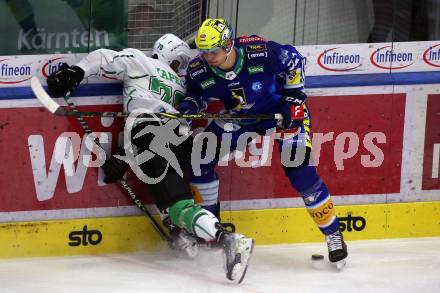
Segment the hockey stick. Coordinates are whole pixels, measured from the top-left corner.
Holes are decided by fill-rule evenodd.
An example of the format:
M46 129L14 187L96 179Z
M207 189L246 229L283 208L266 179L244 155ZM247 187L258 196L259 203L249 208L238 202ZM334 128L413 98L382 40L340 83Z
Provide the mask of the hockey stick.
M131 198L136 205L146 214L150 221L153 226L159 234L163 240L171 241L170 237L162 228L156 221L139 198L138 198L125 179L121 179L117 181L120 186L124 189ZM39 81L36 77L31 77L31 87L34 93L38 99L50 112L56 114L52 111L56 106L59 109L66 109L62 107L51 98L46 92ZM87 123L82 116L78 115L71 115L76 117L80 124L86 134L93 134ZM79 111L76 106L71 100L69 92L64 98L70 108L69 112L70 111L74 113ZM94 137L93 141L98 147L102 148L97 137Z
M120 117L122 118L127 117L131 114L127 112L95 112L79 111L75 108L68 109L62 106L49 96L42 86L37 77L31 77L31 87L37 98L43 106L53 114L61 116L71 116L80 118L87 117ZM160 118L166 118L175 119L180 118L192 120L207 119L266 119L281 120L283 115L276 113L278 114L220 114L200 113L192 114L168 113L160 112L162 113L141 114L136 117L150 117L154 115Z

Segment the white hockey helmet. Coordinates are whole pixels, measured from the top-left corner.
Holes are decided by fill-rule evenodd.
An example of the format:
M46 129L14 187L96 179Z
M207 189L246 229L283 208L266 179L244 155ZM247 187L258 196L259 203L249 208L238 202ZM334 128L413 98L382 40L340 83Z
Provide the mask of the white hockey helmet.
M169 33L159 38L155 43L153 47L152 56L157 59L166 63L171 66L174 60L179 62L178 71L177 73L185 72L186 69L191 59L191 53L189 45L178 37L173 34Z

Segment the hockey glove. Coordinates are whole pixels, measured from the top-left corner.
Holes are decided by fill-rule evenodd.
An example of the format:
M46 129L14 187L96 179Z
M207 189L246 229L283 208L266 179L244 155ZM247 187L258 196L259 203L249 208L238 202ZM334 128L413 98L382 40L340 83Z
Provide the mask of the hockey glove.
M191 97L186 97L185 99L176 106L176 110L183 114L193 114L197 113L203 109L203 103L198 99Z
M292 128L301 126L302 121L305 117L304 116L304 103L307 97L306 94L301 91L296 91L293 95L283 96L281 99L282 108L281 106L281 113L283 117L282 126L284 128Z
M65 63L63 63L58 71L55 72L48 76L47 80L48 88L50 94L55 97L64 97L67 93L75 90L83 79L84 77L84 70L77 66L70 66Z
M125 153L124 149L120 147L115 152L109 159L107 159L101 167L103 170L105 175L104 182L108 184L113 183L121 179L129 168L129 165L125 162L115 157L114 155L120 155L124 157Z

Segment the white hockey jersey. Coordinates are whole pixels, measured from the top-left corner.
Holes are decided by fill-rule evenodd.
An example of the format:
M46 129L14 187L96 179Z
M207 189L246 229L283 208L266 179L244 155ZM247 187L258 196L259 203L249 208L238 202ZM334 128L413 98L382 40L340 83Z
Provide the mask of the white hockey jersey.
M155 59L148 57L142 52L136 49L129 48L118 52L106 49L99 49L92 52L85 57L76 65L82 68L85 72L85 78L96 75L117 79L123 81L124 111L131 112L140 109L147 113L167 112L172 113L178 112L173 108L185 97L186 91L184 82L167 64Z

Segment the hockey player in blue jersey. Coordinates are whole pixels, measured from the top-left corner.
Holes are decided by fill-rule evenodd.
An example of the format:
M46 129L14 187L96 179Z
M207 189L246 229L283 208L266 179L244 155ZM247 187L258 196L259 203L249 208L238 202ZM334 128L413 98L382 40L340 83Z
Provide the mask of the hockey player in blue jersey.
M232 29L224 19L206 19L198 30L195 41L197 48L201 53L200 57L191 61L187 71L187 96L178 107L179 112L192 113L203 111L207 101L211 98L217 98L222 101L226 110L234 113L247 114L281 113L283 117L281 128L278 128L278 143L280 152L286 147L292 146L289 157L295 164L283 164L284 171L293 187L300 193L308 211L319 228L325 236L329 252L329 260L339 266L343 265L347 256L347 249L342 236L332 200L325 184L317 173L315 166L309 165L312 145L310 138L310 119L306 101L307 97L304 91L304 68L305 60L292 45L283 45L255 36L232 39ZM218 147L215 158L212 162L201 166L201 172L192 176L192 184L203 200L202 206L219 216L218 192L219 188L219 179L214 170L219 160L220 152ZM232 132L231 149L236 149L238 137L245 132L255 132L263 135L267 130L277 127L277 120L242 120L227 129L221 121L215 120L204 131L215 134L220 141L224 132ZM304 118L298 121L298 116Z

